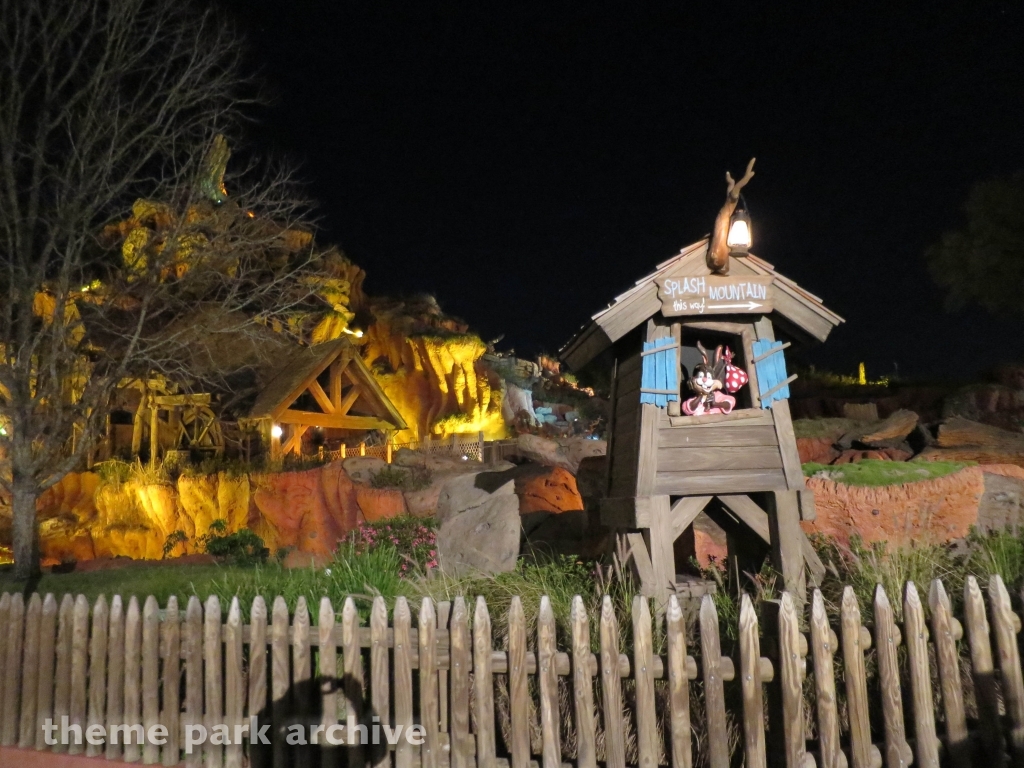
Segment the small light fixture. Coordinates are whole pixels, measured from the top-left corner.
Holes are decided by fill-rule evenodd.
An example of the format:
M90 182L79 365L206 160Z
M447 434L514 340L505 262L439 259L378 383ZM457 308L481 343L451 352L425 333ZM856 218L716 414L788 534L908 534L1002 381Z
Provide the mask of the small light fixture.
M271 433L272 438L276 439L280 439L283 434L283 428L279 425L276 424L272 426Z
M731 256L747 256L752 243L751 226L749 213L746 208L745 201L741 195L738 206L731 217L727 240Z

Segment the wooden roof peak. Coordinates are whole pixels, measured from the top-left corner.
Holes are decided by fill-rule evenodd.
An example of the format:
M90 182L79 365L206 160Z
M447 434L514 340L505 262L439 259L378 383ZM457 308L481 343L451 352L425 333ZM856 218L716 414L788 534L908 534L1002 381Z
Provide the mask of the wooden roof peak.
M347 339L343 338L307 347L299 347L279 362L279 373L272 378L259 394L249 414L249 418L258 419L268 418L288 423L301 423L308 426L399 430L407 428L405 421L363 362L357 350ZM307 389L325 412L295 411L290 408ZM331 387L336 390L328 397L317 381L318 377L333 364L340 361L336 382L332 381ZM347 416L348 410L357 398L372 411L373 416ZM343 372L352 385L348 398L341 398L341 376Z
M706 237L680 250L679 254L658 264L653 272L637 281L633 286L615 298L608 306L592 316L591 321L561 349L560 357L572 370L583 367L610 345L661 311L661 301L658 296L658 280L669 275L692 276L712 275L705 258L710 239ZM731 275L768 276L776 286L774 306L771 314L809 341L824 341L834 327L845 321L826 307L820 298L802 288L793 281L777 272L772 264L752 254L730 260Z

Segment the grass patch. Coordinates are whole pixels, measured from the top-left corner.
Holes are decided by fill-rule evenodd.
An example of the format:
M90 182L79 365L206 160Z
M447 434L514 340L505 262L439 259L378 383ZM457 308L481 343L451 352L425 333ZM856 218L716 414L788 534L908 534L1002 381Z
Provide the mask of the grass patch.
M871 459L853 463L838 465L826 465L815 463L803 464L804 476L830 480L848 485L873 487L904 484L929 480L949 475L973 464L973 462L914 461L902 462Z

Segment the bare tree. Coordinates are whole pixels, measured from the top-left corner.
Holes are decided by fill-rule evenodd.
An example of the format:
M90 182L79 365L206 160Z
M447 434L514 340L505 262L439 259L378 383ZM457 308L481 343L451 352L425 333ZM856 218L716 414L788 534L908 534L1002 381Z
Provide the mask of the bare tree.
M243 74L241 40L211 12L194 10L180 0L0 0L0 373L0 484L11 499L16 574L23 579L38 571L38 531L35 508L39 495L81 464L104 424L112 391L127 377L145 377L150 371L181 372L183 349L195 336L188 320L199 304L214 304L229 321L217 330L235 332L270 319L303 299L301 274L311 259L311 236L296 227L305 209L286 174L250 166L224 180L227 146L220 134L237 132L251 99L251 84Z

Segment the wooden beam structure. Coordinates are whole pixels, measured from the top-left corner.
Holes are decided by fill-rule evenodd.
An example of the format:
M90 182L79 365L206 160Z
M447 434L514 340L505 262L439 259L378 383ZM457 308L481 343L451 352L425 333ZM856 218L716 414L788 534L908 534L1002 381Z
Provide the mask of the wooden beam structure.
M280 424L298 424L306 426L359 430L394 430L394 425L376 417L318 413L317 412L287 409L280 414L277 420Z

